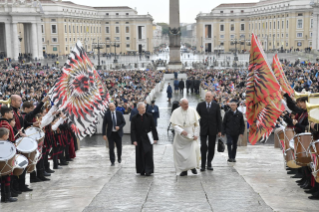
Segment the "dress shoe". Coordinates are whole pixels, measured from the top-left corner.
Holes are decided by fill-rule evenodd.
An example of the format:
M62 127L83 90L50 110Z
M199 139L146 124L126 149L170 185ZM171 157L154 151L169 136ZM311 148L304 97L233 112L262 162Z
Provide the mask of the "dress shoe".
M315 192L314 194L313 192L313 195L308 197L308 199L315 200L319 200L319 192Z
M306 179L307 178L303 178L301 179L296 181L297 184L304 182Z
M34 183L41 182L41 181L42 180L37 177L32 177L34 178L30 178L30 183Z
M20 187L20 191L25 192L30 192L34 190L29 188L25 186L24 187Z
M207 169L204 168L201 168L200 171L203 172Z
M5 198L4 194L1 194L1 202L5 202Z
M141 176L144 176L145 173L140 173Z
M197 172L196 168L195 168L191 170L193 174L197 174Z
M118 163L121 163L121 159L118 159Z
M8 202L15 202L18 200L16 198L12 198L11 193L9 192L5 194L5 200L6 204Z
M112 161L111 166L115 166L115 163L113 162Z
M67 157L66 161L72 162L73 160L74 159L68 158Z
M181 172L180 176L187 176L188 175L187 171L182 171L184 172Z
M287 174L295 174L295 171L291 170L287 171Z
M43 177L45 176L41 176L38 178L42 181L50 181L50 179L48 178Z
M11 190L11 197L18 197L18 194Z
M51 170L50 167L50 163L49 163L45 165L45 171L48 173L53 173L56 171Z
M61 166L65 166L69 165L69 162L65 161L57 164Z
M228 159L227 161L229 162L233 162L232 159Z
M310 189L311 187L310 183L311 182L307 181L302 185L299 187L305 189ZM310 187L309 188L309 186L310 186Z
M62 167L58 166L54 166L53 169L64 169Z
M145 176L151 176L151 173L146 173Z
M207 170L209 170L213 171L214 170L213 167L207 167Z
M292 178L302 178L304 176L301 174L296 174L293 176L290 177Z
M234 159L232 159L232 162L236 162L236 160Z
M45 171L44 170L43 175L46 177L51 176L51 174Z
M308 194L312 194L318 191L317 190L315 187L312 188L308 190L303 191Z

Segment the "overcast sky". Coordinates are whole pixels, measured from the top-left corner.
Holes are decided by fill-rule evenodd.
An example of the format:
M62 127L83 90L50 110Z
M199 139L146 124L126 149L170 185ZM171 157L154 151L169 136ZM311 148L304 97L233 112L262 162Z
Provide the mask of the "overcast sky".
M153 16L155 22L164 22L169 23L169 0L111 0L113 1L107 0L69 0L78 4L90 6L128 6L134 9L135 8L137 9L138 13L142 15L148 12ZM240 3L257 2L260 0L180 0L180 4L181 10L180 12L181 16L181 23L195 23L196 16L199 12L208 13L215 7L223 3Z

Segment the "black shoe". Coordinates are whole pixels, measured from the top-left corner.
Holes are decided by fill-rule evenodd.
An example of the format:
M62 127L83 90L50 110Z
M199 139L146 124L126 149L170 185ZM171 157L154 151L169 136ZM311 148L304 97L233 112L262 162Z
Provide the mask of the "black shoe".
M147 173L144 175L148 176L151 176L151 173Z
M50 179L43 177L45 176L41 176L38 178L42 181L50 181Z
M196 168L195 168L191 170L193 174L197 174L197 172Z
M308 199L315 200L319 200L319 192L315 192L314 194L313 192L313 195L308 197Z
M43 175L46 177L51 176L51 174L45 171L43 171Z
M207 169L204 168L201 168L200 171L203 172Z
M1 202L5 202L5 198L4 194L1 194Z
M293 176L290 177L292 178L302 178L304 176L301 174L296 174Z
M144 176L145 173L140 173L141 176Z
M18 197L18 194L11 190L11 197Z
M30 183L34 183L41 182L41 181L42 180L37 177L32 177L34 178L30 178Z
M182 171L184 172L181 172L180 176L187 176L188 175L187 171Z
M49 163L45 165L45 171L48 173L53 173L56 171L51 170L50 167L50 163Z
M66 158L66 161L71 162L74 160L70 158Z
M307 181L302 185L301 184L300 188L305 188L310 186L310 183L311 182ZM311 188L306 188L308 189L312 188L310 187Z
M228 159L227 161L229 162L233 162L232 159Z
M287 171L287 174L295 174L295 171L291 170Z
M112 161L111 166L115 166L115 163L113 162Z
M306 179L307 178L303 178L301 179L296 181L297 184L302 183L303 184Z
M64 169L62 167L58 166L54 166L53 169Z
M213 171L214 170L213 167L207 167L207 170L209 170Z
M20 187L20 191L25 192L30 192L34 190L29 188L25 186L24 187Z
M15 202L18 200L16 198L12 198L10 191L9 193L6 193L5 196L5 200L6 204L8 202Z
M312 194L318 191L317 190L315 187L312 188L308 190L303 191L308 194Z
M66 161L62 162L57 164L61 166L66 166L70 164Z
M121 163L121 159L118 159L118 163Z
M236 160L234 159L232 159L232 162L236 162Z

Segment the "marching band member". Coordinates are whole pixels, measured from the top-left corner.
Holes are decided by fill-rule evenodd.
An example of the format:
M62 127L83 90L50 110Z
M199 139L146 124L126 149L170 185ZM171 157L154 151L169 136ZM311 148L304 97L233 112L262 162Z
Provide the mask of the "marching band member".
M0 112L1 110L1 114L2 118L0 120L0 140L8 140L14 143L15 140L13 130L8 121L8 120L13 118L13 113L12 108L10 108L6 106L2 106ZM1 202L16 202L17 200L16 198L12 198L11 189L11 179L10 175L4 175L6 176L1 176ZM17 197L17 194L14 196Z
M53 151L53 169L62 169L62 167L59 167L58 160L58 155L61 154L63 143L63 141L61 137L61 130L59 127L65 120L66 118L64 114L62 113L60 113L59 117L61 118L55 118L57 119L52 122L52 130L55 131L54 136Z

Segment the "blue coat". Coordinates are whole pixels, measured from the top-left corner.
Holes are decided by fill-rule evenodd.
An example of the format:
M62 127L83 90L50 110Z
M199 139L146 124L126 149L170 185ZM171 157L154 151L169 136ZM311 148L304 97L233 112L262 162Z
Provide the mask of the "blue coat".
M179 89L179 81L178 80L174 80L174 89L177 90Z
M167 88L167 92L166 90L167 94L167 98L172 98L172 87L169 85Z
M158 106L154 105L155 106L149 105L147 112L147 113L152 114L156 128L157 126L157 120L160 116L159 110Z
M133 117L137 114L138 114L138 112L137 108L133 108L131 111L130 117L130 121L131 121Z

